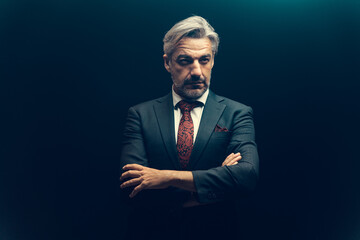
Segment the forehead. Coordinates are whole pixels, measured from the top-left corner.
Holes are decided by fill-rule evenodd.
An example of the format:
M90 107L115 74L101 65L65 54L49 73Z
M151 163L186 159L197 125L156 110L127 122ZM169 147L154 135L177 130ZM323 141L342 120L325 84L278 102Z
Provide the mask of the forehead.
M175 59L178 55L186 55L195 58L201 57L201 56L210 54L212 57L212 44L209 38L205 37L207 38L184 38L180 40L173 55Z

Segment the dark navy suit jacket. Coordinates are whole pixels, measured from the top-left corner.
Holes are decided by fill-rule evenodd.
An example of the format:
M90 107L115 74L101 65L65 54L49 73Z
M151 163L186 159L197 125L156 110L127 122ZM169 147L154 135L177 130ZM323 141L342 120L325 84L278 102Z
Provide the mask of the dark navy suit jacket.
M187 170L192 171L197 192L196 197L200 203L211 203L231 201L236 199L239 195L243 195L254 189L258 178L259 168L259 162L255 137L252 109L245 105L217 95L210 91L204 108L196 139ZM124 132L121 159L121 167L130 163L135 163L157 169L181 170L177 154L175 138L173 102L171 93L164 97L137 105L129 109ZM129 202L137 209L141 209L135 215L148 213L148 221L152 222L155 214L166 219L167 214L174 214L189 197L190 192L172 187L167 189L155 190L143 190ZM241 152L242 158L236 165L221 167L222 163L229 154ZM125 189L126 197L132 189ZM218 204L207 204L210 206ZM210 209L204 212L211 212Z

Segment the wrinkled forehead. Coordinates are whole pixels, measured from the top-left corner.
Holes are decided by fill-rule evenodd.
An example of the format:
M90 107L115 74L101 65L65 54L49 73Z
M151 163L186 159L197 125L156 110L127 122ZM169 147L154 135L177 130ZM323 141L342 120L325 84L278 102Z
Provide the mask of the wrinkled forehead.
M194 58L199 58L203 56L208 55L213 56L212 45L212 44L209 38L184 38L179 41L173 54L173 58L175 58L175 59L180 55L185 55Z

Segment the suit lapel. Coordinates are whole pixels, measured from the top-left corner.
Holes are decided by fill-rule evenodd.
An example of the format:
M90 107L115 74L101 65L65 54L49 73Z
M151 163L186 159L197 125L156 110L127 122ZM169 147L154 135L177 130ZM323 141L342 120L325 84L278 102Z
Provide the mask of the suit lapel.
M190 158L189 167L191 169L194 167L200 158L202 153L210 138L212 133L213 133L216 125L224 110L226 106L220 103L224 98L219 97L210 91L208 97L206 104L205 104L201 120L196 139L192 153Z
M158 102L154 105L154 109L155 113L159 126L163 141L166 147L166 149L176 169L180 170L180 164L177 155L176 145L175 140L174 117L172 97L171 93L166 96L158 100Z

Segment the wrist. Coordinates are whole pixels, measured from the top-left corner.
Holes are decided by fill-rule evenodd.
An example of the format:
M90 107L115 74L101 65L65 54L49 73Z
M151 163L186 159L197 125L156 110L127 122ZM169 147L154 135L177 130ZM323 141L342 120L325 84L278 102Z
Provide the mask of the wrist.
M167 170L161 170L164 174L166 183L168 187L170 186L175 187L189 191L191 191L195 192L196 190L193 180L193 175L191 171L185 171Z
M168 186L176 186L179 181L180 183L180 179L179 176L178 171L168 170L163 170L165 174L167 183L168 183Z
M167 170L163 170L165 174L166 178L166 180L169 186L178 187L183 184L186 183L186 179L189 177L187 175L192 173L190 172L185 171Z

